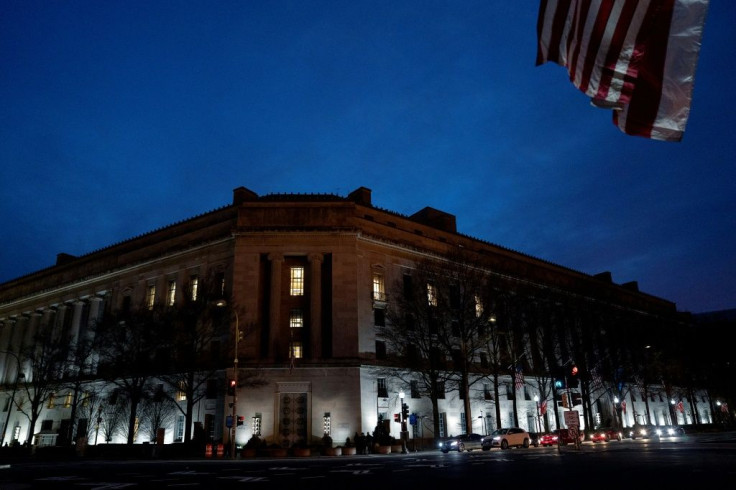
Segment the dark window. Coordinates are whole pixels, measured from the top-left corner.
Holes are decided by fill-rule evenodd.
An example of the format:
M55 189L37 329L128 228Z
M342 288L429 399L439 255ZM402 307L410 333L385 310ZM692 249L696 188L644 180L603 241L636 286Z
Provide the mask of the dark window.
M456 319L451 322L451 331L453 336L458 337L460 336L460 328L459 323Z
M445 397L445 387L444 382L438 382L437 385L437 394L436 394L438 399L444 399Z
M375 347L376 351L376 358L379 359L386 359L386 346L384 341L376 341Z
M44 431L48 431L52 430L53 426L53 420L43 420L41 424L41 430Z
M456 285L452 285L449 289L449 293L450 307L453 309L459 309L461 304L460 297L460 288Z
M378 378L377 381L377 393L378 397L387 398L388 396L388 391L385 378Z
M480 361L481 367L486 368L490 367L489 366L489 363L487 354L483 352L481 352L480 355Z
M381 327L385 326L385 310L381 308L374 308L374 325L377 326L381 326Z
M217 380L213 379L209 379L207 383L206 392L206 398L209 399L216 399L217 397L217 390L218 384Z
M411 297L413 293L413 284L412 277L409 275L404 275L403 278L403 293L406 298L411 298Z
M417 381L411 381L410 385L411 389L411 398L420 398L418 383Z

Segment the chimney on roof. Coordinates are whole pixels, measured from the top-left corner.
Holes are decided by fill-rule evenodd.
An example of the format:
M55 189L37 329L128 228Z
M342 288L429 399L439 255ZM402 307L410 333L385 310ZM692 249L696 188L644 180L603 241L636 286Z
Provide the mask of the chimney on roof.
M56 261L56 265L63 265L71 262L77 258L77 257L70 254L64 253L58 253L57 256Z
M233 190L233 205L238 205L244 202L249 201L254 201L258 199L258 195L254 192L246 188L241 186Z
M638 282L636 281L632 281L624 283L621 286L629 290L637 292L639 291Z
M612 283L613 282L612 277L612 275L610 271L606 271L594 275L595 278L602 280L608 283Z
M454 233L456 232L456 219L454 215L430 207L426 207L411 216L413 220L426 225L449 232Z
M368 206L372 206L371 201L371 190L365 187L361 187L351 192L347 198L358 204Z

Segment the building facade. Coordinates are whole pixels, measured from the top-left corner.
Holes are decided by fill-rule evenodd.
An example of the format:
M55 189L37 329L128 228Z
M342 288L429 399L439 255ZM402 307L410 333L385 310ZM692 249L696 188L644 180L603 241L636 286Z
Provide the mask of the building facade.
M439 400L441 419L434 424L430 402L413 386L386 375L386 348L375 327L387 321L384 312L391 304L391 287L426 257L450 257L458 248L482 255L492 271L507 282L529 285L601 306L597 326L635 317L640 327L683 324L674 303L640 292L635 283L615 285L608 274L588 275L458 233L454 216L429 207L408 217L373 206L370 189L358 188L346 197L322 194L299 195L287 194L258 195L242 186L234 190L232 204L78 257L59 253L55 266L0 284L0 420L3 443L59 444L86 437L88 444L125 441L124 431L110 426L114 414L106 410L114 391L97 373L94 363L87 371L81 391L61 384L44 399L38 420L31 430L30 402L39 374L25 354L40 331L54 331L57 341L75 343L95 337L95 326L112 313L133 307L175 306L204 283L217 285L230 308L229 331L211 343L218 364L193 409L191 422L211 441L229 441L232 433L239 447L256 434L270 443L289 446L301 441L316 441L328 433L337 444L362 432L372 432L381 419L392 435L399 437L400 425L391 421L405 401L412 413L409 437L427 440L465 432L467 417L461 397L454 392ZM646 422L661 425L711 422L711 404L706 391L694 389L675 393L662 386L639 389L619 390L621 400L602 385L579 392L587 397L588 421L598 425L616 418L623 427ZM487 433L497 426L518 425L535 433L561 425L564 399L538 389L533 379L538 367L526 365L528 373L522 385L512 391L512 372L501 376L500 392L482 380L474 384L471 406L473 431ZM165 443L182 442L189 422L181 411L144 430L142 418L134 442L150 442L154 433ZM238 383L233 396L227 390L230 379L249 379L249 373L261 383ZM94 410L85 405L91 392L99 395ZM187 402L180 394L174 397L182 406ZM161 387L154 377L148 385Z

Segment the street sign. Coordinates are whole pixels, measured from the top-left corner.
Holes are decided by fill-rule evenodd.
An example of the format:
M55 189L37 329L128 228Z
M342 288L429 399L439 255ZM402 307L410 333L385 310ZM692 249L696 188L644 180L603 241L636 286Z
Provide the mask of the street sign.
M579 423L579 412L575 410L564 411L564 415L565 423L568 428L578 428L580 424Z

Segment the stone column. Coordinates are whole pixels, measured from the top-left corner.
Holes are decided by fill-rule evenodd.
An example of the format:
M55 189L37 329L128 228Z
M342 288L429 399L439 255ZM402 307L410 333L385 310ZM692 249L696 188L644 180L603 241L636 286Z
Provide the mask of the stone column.
M284 258L282 254L271 253L268 258L271 263L271 283L269 307L269 357L274 357L285 356L287 352L277 352L281 344L279 341L280 335L280 317L282 285L281 286L282 268Z
M313 359L319 359L322 355L321 349L322 335L322 323L321 300L322 284L321 271L323 260L323 254L310 254L308 258L310 263L310 271L311 275L310 282L310 326L309 330L310 334L310 357Z

